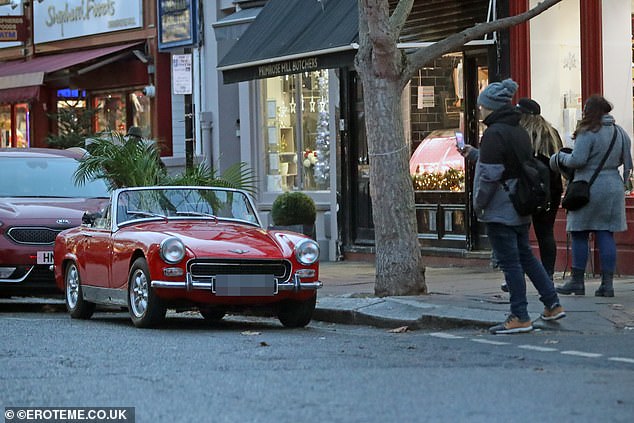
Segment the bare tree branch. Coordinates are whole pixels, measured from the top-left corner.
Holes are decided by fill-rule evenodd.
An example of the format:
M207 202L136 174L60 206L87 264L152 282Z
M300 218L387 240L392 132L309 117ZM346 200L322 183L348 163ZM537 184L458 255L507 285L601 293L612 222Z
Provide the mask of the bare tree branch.
M393 60L395 55L400 54L396 47L396 41L399 34L392 31L389 21L389 3L385 0L359 0L360 10L364 10L367 20L368 35L371 46L371 59L374 64L374 69L378 77L384 77L393 78L397 77L399 70L396 65L397 61Z
M394 33L398 37L402 30L405 24L413 6L415 0L400 0L390 19L390 25Z
M538 15L561 1L562 0L545 0L533 8L521 14L496 20L492 22L482 23L478 24L459 33L453 34L444 39L433 44L428 47L421 48L412 54L408 56L408 64L403 74L402 80L404 84L412 78L420 68L427 64L431 60L450 52L454 51L468 42L480 38L486 34L510 27L526 21Z

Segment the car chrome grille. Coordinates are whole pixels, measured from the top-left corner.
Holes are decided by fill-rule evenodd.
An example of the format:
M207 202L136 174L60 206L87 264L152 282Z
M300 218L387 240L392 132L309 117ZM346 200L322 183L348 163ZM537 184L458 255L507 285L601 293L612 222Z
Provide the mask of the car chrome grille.
M194 260L188 263L188 269L194 279L211 278L219 274L272 274L279 282L287 281L291 275L291 264L286 260L219 260L210 259L206 260Z
M53 244L58 233L67 228L59 228L55 229L43 227L12 227L7 232L7 236L16 243L24 244L43 245L51 245Z

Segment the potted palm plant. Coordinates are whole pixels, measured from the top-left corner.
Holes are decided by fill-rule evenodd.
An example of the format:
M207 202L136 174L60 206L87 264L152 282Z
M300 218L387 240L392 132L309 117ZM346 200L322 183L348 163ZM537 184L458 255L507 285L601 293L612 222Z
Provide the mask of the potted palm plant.
M278 229L282 229L302 233L315 239L316 205L311 197L304 193L296 191L297 192L286 192L278 196L273 203L271 211L271 216L273 223L273 228Z
M203 163L186 171L182 174L172 175L167 172L160 159L160 149L156 142L137 136L126 136L114 131L91 139L87 147L88 152L81 161L75 174L75 181L78 185L92 179L104 179L111 189L136 186L165 185L190 185L217 186L242 189L252 194L255 193L255 177L253 171L242 161L227 168L221 175Z

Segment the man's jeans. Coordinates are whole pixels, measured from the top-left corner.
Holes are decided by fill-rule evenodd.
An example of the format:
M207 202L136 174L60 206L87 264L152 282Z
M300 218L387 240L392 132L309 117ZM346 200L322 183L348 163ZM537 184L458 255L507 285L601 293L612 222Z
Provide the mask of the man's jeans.
M529 224L516 226L512 226L496 223L486 223L489 240L494 254L504 274L509 289L511 313L524 321L530 319L527 309L526 286L524 274L528 276L540 295L540 300L545 306L549 307L559 302L557 294L553 283L540 261L533 255L529 243Z

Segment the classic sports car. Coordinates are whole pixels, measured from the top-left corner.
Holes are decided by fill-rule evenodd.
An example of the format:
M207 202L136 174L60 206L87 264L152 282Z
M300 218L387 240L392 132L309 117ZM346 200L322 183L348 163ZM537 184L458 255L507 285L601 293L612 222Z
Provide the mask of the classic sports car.
M0 150L0 167L2 174L0 181L0 295L24 295L59 294L51 267L53 263L53 248L56 235L63 230L80 225L85 211L95 212L105 207L108 201L109 193L103 180L96 180L77 186L72 179L84 152L80 151L36 148L9 148Z
M319 246L312 239L293 232L264 230L248 194L240 190L210 187L173 187L158 186L119 189L112 192L110 204L103 215L85 215L85 225L64 231L57 236L54 250L55 276L58 287L64 290L67 309L73 318L91 318L96 304L127 306L135 327L154 327L164 319L168 308L180 310L197 309L206 320L220 320L226 312L261 307L276 315L285 327L301 327L310 323L316 302L316 290L322 285L318 278Z

